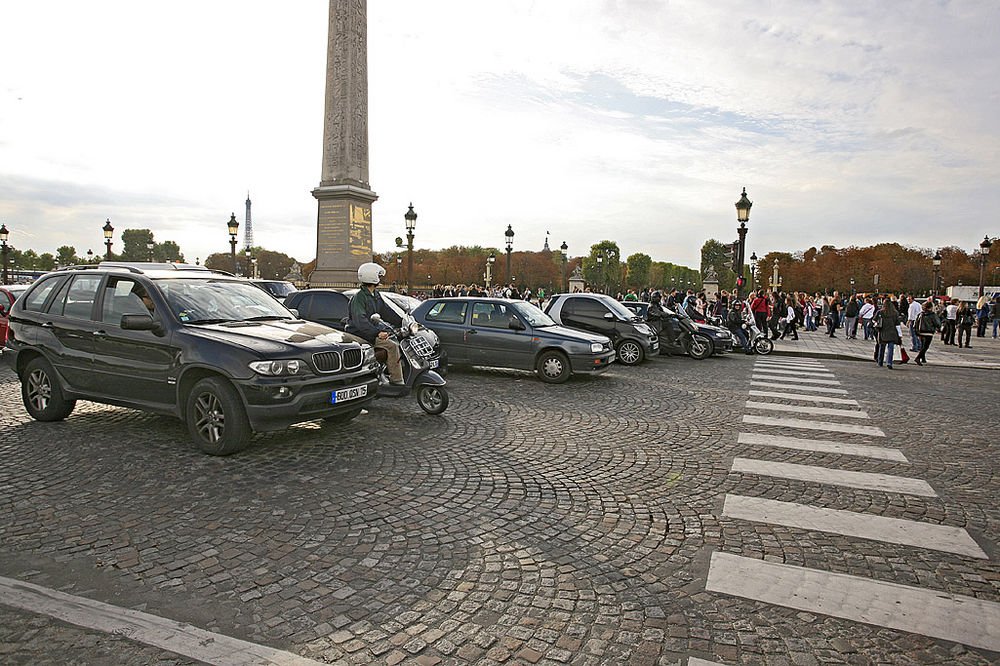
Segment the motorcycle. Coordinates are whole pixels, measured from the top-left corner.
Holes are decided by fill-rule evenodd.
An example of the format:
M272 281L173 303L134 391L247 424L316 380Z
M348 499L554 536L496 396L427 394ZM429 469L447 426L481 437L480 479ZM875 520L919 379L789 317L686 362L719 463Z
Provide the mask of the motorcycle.
M399 345L404 384L396 387L390 383L387 362L387 354L381 349L375 348L376 358L380 366L379 382L377 398L396 398L408 396L415 391L418 405L428 414L435 415L443 413L449 405L449 395L446 387L447 383L437 371L440 365L439 343L436 334L420 325L408 315L403 318L402 327L394 328L390 336ZM370 319L378 326L382 321L381 316L376 313Z
M660 355L686 354L698 361L713 355L713 345L711 339L699 331L695 325L690 319L680 316L668 308L662 308L662 317L649 319L649 323L657 333L660 345Z

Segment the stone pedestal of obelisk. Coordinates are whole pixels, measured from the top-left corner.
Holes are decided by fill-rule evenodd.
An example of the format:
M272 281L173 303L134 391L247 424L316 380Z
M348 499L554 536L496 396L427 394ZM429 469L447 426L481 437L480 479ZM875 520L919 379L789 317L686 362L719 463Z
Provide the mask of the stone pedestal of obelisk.
M352 287L357 285L357 267L372 259L372 204L378 197L370 188L368 156L367 33L366 0L330 0L322 171L320 185L311 192L318 202L317 233L317 266L308 279L311 286Z

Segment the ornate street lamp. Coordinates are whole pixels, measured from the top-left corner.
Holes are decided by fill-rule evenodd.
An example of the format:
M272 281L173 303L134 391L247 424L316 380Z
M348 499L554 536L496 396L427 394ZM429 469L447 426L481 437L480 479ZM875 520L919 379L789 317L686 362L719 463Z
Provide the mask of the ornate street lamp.
M236 254L237 237L239 225L233 212L230 219L227 224L228 232L230 236L231 253L232 267L234 276L238 272Z
M146 244L148 255L148 259L151 263L154 258L153 253L155 245L151 234Z
M934 277L934 281L932 286L931 295L933 297L938 289L940 280L940 270L942 259L939 249L932 258Z
M562 273L563 283L562 287L565 292L569 292L568 285L568 280L566 272L568 257L568 245L564 240L560 247L562 259Z
M0 260L2 260L2 284L7 285L8 283L8 259L7 259L9 250L7 240L8 242L9 232L5 225L6 224L0 224Z
M511 256L513 240L515 233L512 229L512 225L508 224L508 228L505 232L506 242L506 264L508 283L513 283L513 277L511 271Z
M980 244L980 267L979 290L979 295L981 298L984 294L984 274L990 251L992 244L992 240L987 234Z
M738 229L739 239L738 257L734 258L738 261L736 299L737 301L742 300L742 291L745 280L743 273L744 268L745 242L747 231L746 223L748 222L752 202L748 199L745 186L742 192L740 200L735 203L739 225Z
M604 258L603 253L599 253L596 258L597 263L599 272L601 277L601 281L602 285L606 283L606 277L604 267Z
M495 264L496 258L495 254L492 250L487 258L486 271L485 277L486 287L488 293L491 284L493 272L493 265Z
M251 248L247 247L244 252L246 261L245 260L244 272L246 273L246 277L253 278L253 274L251 270L252 260L252 253Z
M395 259L397 270L397 284L402 282L402 277L401 273L402 267L402 258L396 253Z
M753 252L750 257L751 277L753 281L753 288L757 288L758 281L757 270L758 258L755 252Z
M112 245L112 240L114 229L110 222L109 217L102 229L105 240L106 250L106 259L110 261L113 258L111 249Z
M93 249L88 249L87 254L87 263L89 264L93 264L94 260L94 254L92 250Z
M851 276L850 280L851 292L853 296L855 292L855 278Z
M606 274L606 280L605 293L611 294L612 290L612 278L615 278L615 292L617 289L617 271L618 269L617 254L613 249L609 248L605 250L605 255L607 260L606 269L608 271Z
M412 202L409 205L408 210L404 215L405 224L407 232L407 293L411 290L413 275L413 243L415 226L418 215L414 210Z

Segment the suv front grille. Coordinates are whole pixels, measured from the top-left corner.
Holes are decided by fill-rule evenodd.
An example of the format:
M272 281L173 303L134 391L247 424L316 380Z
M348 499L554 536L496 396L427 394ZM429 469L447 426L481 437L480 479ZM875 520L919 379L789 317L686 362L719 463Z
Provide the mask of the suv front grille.
M313 354L313 361L316 367L319 372L335 372L340 370L342 366L340 354L332 351L330 352L322 352Z
M360 349L348 349L343 352L343 367L346 369L353 369L358 367L362 364L363 358L363 351Z

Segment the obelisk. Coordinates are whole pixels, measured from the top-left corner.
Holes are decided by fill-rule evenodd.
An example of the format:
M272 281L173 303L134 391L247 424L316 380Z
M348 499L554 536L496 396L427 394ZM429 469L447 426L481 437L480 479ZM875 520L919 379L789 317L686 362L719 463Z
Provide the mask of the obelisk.
M357 285L357 267L372 258L372 204L377 198L368 181L367 5L366 0L330 0L322 168L320 185L311 192L318 202L317 233L317 266L309 278L310 286L351 287Z

